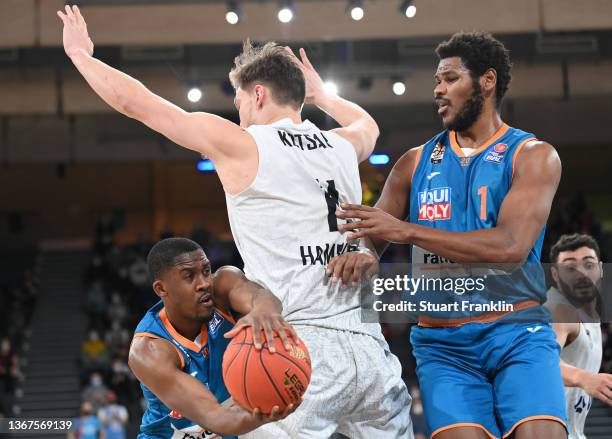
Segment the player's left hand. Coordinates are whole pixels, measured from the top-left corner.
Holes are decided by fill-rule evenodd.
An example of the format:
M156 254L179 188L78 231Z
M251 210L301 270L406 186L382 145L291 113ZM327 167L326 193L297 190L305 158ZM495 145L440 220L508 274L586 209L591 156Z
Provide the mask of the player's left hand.
M293 328L278 312L265 309L261 306L255 308L250 312L239 319L233 329L224 335L225 338L232 338L242 330L248 327L252 327L254 343L256 349L261 349L263 345L261 337L261 332L263 331L267 342L269 351L275 353L274 333L276 332L281 339L285 349L289 349L291 344L290 340L297 344L298 340L298 336Z
M339 231L357 231L348 236L349 241L365 237L369 237L381 239L394 243L408 243L408 236L407 232L409 224L396 218L378 208L360 205L341 203L342 210L336 212L336 217L344 219L353 219L350 223L338 225Z
M63 43L66 54L71 57L81 51L86 52L89 56L93 55L94 45L88 34L86 22L80 12L79 8L75 5L71 6L65 5L65 12L57 11L57 14L63 23Z

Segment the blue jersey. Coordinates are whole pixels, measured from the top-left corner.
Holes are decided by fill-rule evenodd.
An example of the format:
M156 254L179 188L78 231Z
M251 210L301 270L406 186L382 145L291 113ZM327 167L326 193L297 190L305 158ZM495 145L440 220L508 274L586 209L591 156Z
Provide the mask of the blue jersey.
M211 319L202 326L202 331L195 341L188 340L177 332L172 326L167 316L161 300L147 312L136 328L134 337L162 338L170 341L180 357L182 370L196 378L211 391L220 403L228 400L230 396L222 379L222 362L224 351L231 340L222 336L232 329L235 323L233 317L214 307ZM162 439L198 439L218 437L212 433L204 430L188 419L170 409L141 382L141 387L147 403L147 408L142 418L139 439L157 438Z
M512 184L515 160L523 147L528 141L536 139L534 135L504 124L492 137L466 157L457 142L455 132L446 130L431 139L420 147L412 177L409 205L410 209L409 222L450 232L463 232L496 227L501 206ZM474 305L503 302L512 305L504 308L516 310L544 303L546 291L543 271L539 265L544 233L543 228L524 264L509 275L486 276L493 270L483 270L482 284L470 290L469 296L457 289L446 296L436 295L438 301L446 303L454 301L463 303L467 299ZM411 246L413 273L442 273L447 269L452 271L453 262L416 246ZM487 306L462 306L454 308L447 307L448 312L441 318L460 322L486 313L477 311ZM424 312L421 316L420 323L442 316L441 312L431 313ZM433 299L431 294L425 298Z

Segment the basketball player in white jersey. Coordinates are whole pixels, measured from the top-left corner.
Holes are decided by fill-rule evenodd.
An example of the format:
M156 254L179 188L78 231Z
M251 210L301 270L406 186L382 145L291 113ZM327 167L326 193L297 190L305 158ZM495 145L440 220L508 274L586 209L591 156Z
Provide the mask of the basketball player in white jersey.
M253 438L327 438L337 432L353 438L413 438L412 427L409 415L410 397L402 380L400 362L390 352L378 324L361 323L358 291L326 281L325 270L327 263L338 254L359 250L358 242L349 242L339 232L335 212L340 202L361 203L361 191L358 164L371 154L379 133L376 122L357 104L324 93L322 80L301 50L301 61L286 49L271 42L256 50L248 42L229 76L236 90L235 103L240 115L240 126L210 113L188 113L149 91L143 84L93 57L93 44L78 8L66 6L65 12L57 11L64 24L63 38L65 51L95 92L114 109L145 124L180 145L207 156L214 163L226 194L229 218L235 242L244 261L246 277L261 284L282 299L285 320L291 323L311 351L313 374L305 399L296 412L282 421L261 428L248 435ZM339 123L342 128L322 132L309 121L302 121L300 113L304 102L316 105Z
M555 286L549 290L546 305L553 314L553 328L556 332L557 340L561 347L561 372L565 387L565 394L567 410L567 426L570 439L585 439L584 426L593 398L599 399L608 405L612 405L612 375L599 373L602 357L602 339L599 309L601 284L603 273L603 267L597 242L589 235L563 235L551 249L550 255L553 265L551 270Z

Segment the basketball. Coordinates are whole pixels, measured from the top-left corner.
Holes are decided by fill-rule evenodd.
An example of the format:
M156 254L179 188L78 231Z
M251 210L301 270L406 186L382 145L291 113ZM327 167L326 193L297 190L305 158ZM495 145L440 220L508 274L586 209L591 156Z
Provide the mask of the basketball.
M274 340L276 352L270 353L267 342L263 343L263 349L257 350L254 345L252 328L249 327L237 334L228 345L223 358L223 378L227 388L234 401L250 412L257 407L262 413L269 414L275 405L282 411L290 404L299 402L301 397L305 392L310 381L311 373L311 365L310 358L307 348L300 340L299 344L292 344L289 350L285 349L279 336L275 333Z

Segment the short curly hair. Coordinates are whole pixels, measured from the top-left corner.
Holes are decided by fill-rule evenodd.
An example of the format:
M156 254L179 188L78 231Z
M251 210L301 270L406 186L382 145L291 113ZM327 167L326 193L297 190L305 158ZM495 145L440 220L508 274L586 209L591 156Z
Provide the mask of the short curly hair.
M487 70L491 68L495 70L497 74L496 93L496 102L499 107L503 98L508 89L511 78L511 70L512 64L509 56L509 52L501 42L493 37L490 33L484 32L460 32L453 35L450 39L439 44L436 49L436 53L440 59L455 57L460 57L465 65L469 70L473 79L476 79L483 75Z
M552 263L556 263L561 252L578 250L579 248L586 247L594 250L599 260L601 259L601 255L599 246L596 240L592 236L585 234L567 234L561 236L558 241L554 244L550 250L550 260Z
M284 47L271 41L260 47L255 47L248 38L244 43L242 53L234 59L235 65L228 76L234 88L247 89L258 82L271 88L274 100L281 105L289 105L296 109L300 109L305 100L306 86L303 73L298 65Z

